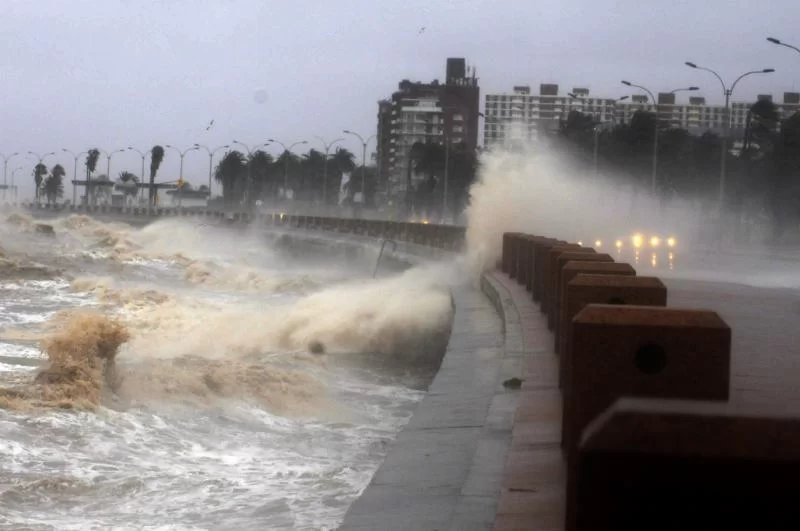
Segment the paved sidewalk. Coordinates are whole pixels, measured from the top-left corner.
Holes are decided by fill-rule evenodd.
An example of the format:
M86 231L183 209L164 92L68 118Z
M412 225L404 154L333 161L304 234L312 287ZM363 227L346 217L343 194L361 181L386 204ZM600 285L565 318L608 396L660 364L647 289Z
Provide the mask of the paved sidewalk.
M502 299L505 317L507 346L516 341L521 352L523 382L519 396L519 402L512 431L512 442L503 478L501 498L493 530L499 531L537 529L537 531L562 530L564 521L566 478L566 467L560 447L561 427L561 396L558 384L558 359L554 353L554 339L547 327L547 320L524 287L501 272L493 272L485 275Z
M503 325L490 301L476 288L462 288L454 292L456 313L450 342L440 370L407 426L392 445L386 458L361 496L352 504L339 530L366 530L463 531L492 529L502 485L506 455L511 444L511 430L519 392L506 389L502 384L504 380L519 375L520 360L518 352L506 353L503 344Z

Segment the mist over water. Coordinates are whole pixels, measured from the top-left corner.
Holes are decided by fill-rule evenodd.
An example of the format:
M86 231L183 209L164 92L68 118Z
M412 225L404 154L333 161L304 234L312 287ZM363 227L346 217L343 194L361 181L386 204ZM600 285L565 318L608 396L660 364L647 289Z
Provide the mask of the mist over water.
M393 437L407 420L436 368L449 334L452 312L449 288L460 281L457 267L446 264L422 264L402 272L384 265L377 279L371 278L376 254L371 249L345 261L336 244L315 253L289 254L257 228L235 229L174 220L160 221L139 229L77 215L50 221L54 235L39 231L36 220L17 212L0 223L0 235L5 271L0 299L0 401L1 447L6 458L0 471L0 527L57 529L117 526L173 525L177 528L333 528L376 469Z
M649 195L649 179L638 189L622 184L612 175L596 175L576 168L567 155L561 155L554 149L496 150L482 155L480 175L470 191L470 203L467 209L467 245L469 262L475 271L494 267L502 252L502 233L516 231L578 242L609 254L617 260L633 263L640 275L652 275L669 278L738 283L760 287L783 288L800 288L799 251L766 246L767 227L754 234L748 245L734 245L730 240L731 226L726 226L719 232L712 206L708 201L676 199L662 202ZM637 249L633 244L634 235L642 236L641 247ZM675 238L674 249L667 246L667 238ZM651 245L652 236L657 237L658 246Z

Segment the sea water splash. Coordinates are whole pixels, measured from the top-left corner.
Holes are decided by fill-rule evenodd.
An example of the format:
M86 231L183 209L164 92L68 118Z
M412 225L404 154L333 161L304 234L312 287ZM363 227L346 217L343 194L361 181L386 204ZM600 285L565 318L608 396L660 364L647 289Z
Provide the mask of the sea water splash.
M43 318L0 322L2 354L21 363L3 365L0 378L4 384L0 445L5 455L0 488L0 527L77 529L114 526L137 528L173 523L178 528L333 529L352 500L368 482L396 431L406 422L445 345L452 316L449 288L455 279L449 266L423 267L379 279L359 278L348 263L288 259L256 232L197 226L180 221L155 223L143 229L76 216L50 221L54 234L37 233L34 219L21 215L0 226L3 246L8 259L34 262L52 273L54 280L13 280L0 296L0 306Z
M800 288L800 276L797 272L800 253L766 248L759 244L746 246L734 254L719 248L718 242L704 243L702 252L694 246L699 234L709 234L709 209L691 198L660 201L649 196L649 180L644 179L638 190L612 175L596 175L577 168L553 146L546 149L512 150L495 149L482 155L480 175L470 190L466 238L469 262L475 273L494 267L501 254L503 232L519 231L584 243L623 261L628 261L635 265L639 274L675 278L729 282L761 287ZM641 252L631 248L635 234L643 239ZM651 235L660 235L657 248L651 248ZM676 239L675 249L668 248L667 240L670 236ZM622 249L615 248L618 239Z

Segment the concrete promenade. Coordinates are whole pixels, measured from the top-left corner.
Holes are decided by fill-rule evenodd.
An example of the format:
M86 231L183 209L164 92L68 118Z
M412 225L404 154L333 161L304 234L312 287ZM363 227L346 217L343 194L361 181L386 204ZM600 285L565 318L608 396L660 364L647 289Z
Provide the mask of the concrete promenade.
M513 418L520 392L504 388L503 381L519 375L522 360L518 344L504 345L503 325L491 301L475 288L465 287L454 291L456 311L450 343L440 369L423 400L419 404L411 420L392 445L386 458L361 496L352 504L339 530L490 530L494 522L507 454L511 443Z

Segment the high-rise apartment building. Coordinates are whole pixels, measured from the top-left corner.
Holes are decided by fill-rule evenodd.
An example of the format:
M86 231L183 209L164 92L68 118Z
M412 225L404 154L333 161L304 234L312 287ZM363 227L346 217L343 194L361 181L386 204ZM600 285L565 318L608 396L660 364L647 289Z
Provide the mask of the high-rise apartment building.
M474 69L468 68L464 58L448 58L444 83L437 80L427 83L404 80L399 83L398 90L392 94L391 99L379 101L378 139L379 146L378 157L382 176L389 179L390 194L404 194L410 179L412 184L416 177L409 171L411 147L416 143L442 143L448 140L452 145L463 143L471 150L477 149L478 137L479 89Z
M654 112L656 107L647 95L636 94L623 101L615 99L591 97L588 89L578 88L560 97L558 85L542 84L538 95L531 94L529 86L517 86L509 93L486 95L485 108L484 143L488 148L493 145L536 140L543 134L557 131L561 122L574 110L591 115L600 123L629 123L635 112L640 110ZM659 93L657 107L659 120L663 124L686 129L695 134L710 131L721 133L723 129L724 105L708 105L703 97L690 97L688 103L677 102L675 93ZM741 135L746 127L748 113L753 102L732 102L730 106L731 120L731 136ZM800 110L800 93L786 92L783 96L783 101L774 105L781 119L787 118ZM772 99L772 95L759 95L758 99Z

